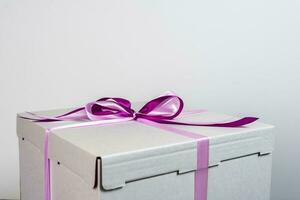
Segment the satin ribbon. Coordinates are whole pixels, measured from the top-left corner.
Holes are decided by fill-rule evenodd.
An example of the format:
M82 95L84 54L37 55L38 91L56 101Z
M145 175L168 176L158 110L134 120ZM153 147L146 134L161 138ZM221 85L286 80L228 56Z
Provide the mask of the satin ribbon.
M137 112L131 108L131 103L129 100L122 98L101 98L96 101L89 103L82 107L77 108L69 112L54 117L44 116L27 112L33 116L31 117L23 117L21 118L32 120L36 122L74 121L84 122L84 123L61 126L46 130L44 145L44 155L45 159L44 174L45 200L51 200L50 175L50 161L48 155L48 141L50 132L55 129L61 129L75 127L80 127L94 125L103 125L133 120L141 123L159 128L197 140L197 169L195 173L195 186L194 200L207 200L207 190L209 146L209 142L207 137L197 134L172 127L163 125L164 124L169 124L193 126L227 127L240 127L251 123L259 119L255 117L246 117L231 121L225 122L199 123L183 122L175 118L182 113L184 104L182 99L178 96L173 94L168 94L156 98L148 102Z
M23 118L32 120L36 122L43 122L66 121L103 121L103 123L112 122L112 121L117 122L127 120L136 120L141 118L146 119L157 123L170 124L196 126L229 127L239 127L254 122L259 118L253 117L245 117L237 120L226 122L200 123L193 123L177 121L175 119L182 112L184 104L182 99L175 95L165 95L154 99L145 104L138 112L134 111L131 107L131 102L123 98L102 98L95 101L87 104L83 107L77 108L71 111L64 114L53 117L38 115L33 113L29 113L34 116L31 118L23 117Z

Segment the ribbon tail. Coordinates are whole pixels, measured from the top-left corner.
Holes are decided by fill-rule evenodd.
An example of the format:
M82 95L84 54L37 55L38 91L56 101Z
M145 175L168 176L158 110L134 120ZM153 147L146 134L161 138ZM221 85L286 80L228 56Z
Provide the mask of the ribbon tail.
M83 108L85 107L82 107L78 108L68 112L61 115L56 116L56 118L60 118L68 116L79 112L85 109Z
M238 127L242 127L249 124L254 122L258 120L260 118L252 117L245 117L240 119L228 122L207 123L191 123L175 121L171 120L153 119L147 119L158 123L167 124L182 125L195 126L200 126L217 127L231 127L233 128Z
M35 122L49 122L64 121L68 121L66 120L73 121L79 121L86 120L87 118L86 113L84 109L84 107L80 107L66 113L56 116L52 117L48 116L45 116L38 114L30 112L25 112L30 115L32 116L28 117L30 116L20 116L21 118L34 121Z
M250 124L258 120L260 118L254 117L246 117L233 121L225 123L220 123L212 124L212 126L219 127L239 127Z
M35 122L51 122L64 121L59 119L54 119L48 118L50 119L34 119L36 120L32 119L30 120L33 120Z
M31 115L30 117L28 116L22 116L21 114L20 118L33 121L34 122L48 122L61 121L63 121L55 117L51 117L39 115L34 113L29 112L25 112L29 115Z

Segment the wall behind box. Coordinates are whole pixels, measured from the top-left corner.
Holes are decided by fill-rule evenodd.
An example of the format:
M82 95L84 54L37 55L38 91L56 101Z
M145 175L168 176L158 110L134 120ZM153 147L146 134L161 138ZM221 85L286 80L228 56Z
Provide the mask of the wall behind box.
M146 100L170 89L177 92L185 101L187 106L193 108L204 108L239 115L256 115L266 122L276 125L276 149L274 153L272 191L272 200L297 200L300 194L298 189L299 175L295 173L300 167L300 162L296 159L299 154L299 136L296 124L300 117L299 97L300 49L300 16L296 11L300 10L300 5L296 0L278 1L265 0L243 1L230 0L225 2L217 0L204 2L195 0L181 1L177 0L143 1L133 0L123 1L71 0L49 1L27 0L1 0L0 5L0 86L1 99L0 158L0 198L18 198L18 150L15 129L15 116L17 112L28 110L39 110L80 105L103 96L123 96L137 101Z

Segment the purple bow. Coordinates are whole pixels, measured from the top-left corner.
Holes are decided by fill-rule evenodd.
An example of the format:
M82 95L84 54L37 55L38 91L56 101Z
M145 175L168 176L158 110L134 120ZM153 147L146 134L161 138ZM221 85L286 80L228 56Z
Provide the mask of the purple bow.
M83 107L78 108L66 113L58 116L53 117L43 116L32 113L29 113L37 118L30 118L22 117L24 118L33 120L37 122L69 121L102 121L124 119L132 120L136 120L140 118L163 124L174 124L179 125L200 126L225 127L238 127L254 122L259 118L253 117L246 117L236 120L228 122L212 123L198 123L180 122L173 119L180 115L183 109L184 104L182 99L175 95L171 94L158 97L148 102L137 112L131 108L131 103L129 100L122 98L111 98L107 97L98 99L97 101L93 102L87 104Z

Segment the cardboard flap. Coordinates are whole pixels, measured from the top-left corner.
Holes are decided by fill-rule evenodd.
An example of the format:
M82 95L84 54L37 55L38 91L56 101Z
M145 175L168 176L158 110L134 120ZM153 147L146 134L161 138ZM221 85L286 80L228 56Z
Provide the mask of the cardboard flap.
M108 190L119 188L125 186L127 182L135 181L141 179L147 178L173 172L177 172L179 174L195 170L196 168L196 143L192 141L191 142L157 148L158 149L151 149L134 153L116 156L102 158L102 166L101 181L103 189Z
M85 127L73 129L54 130L50 138L50 146L49 144L51 159L60 160L69 168L81 176L92 185L95 181L95 175L103 190L113 190L125 186L127 182L159 175L172 172L182 173L195 170L196 168L196 141L192 139L184 137L152 127L147 126L134 122L127 122L114 125ZM93 173L93 178L90 177Z

